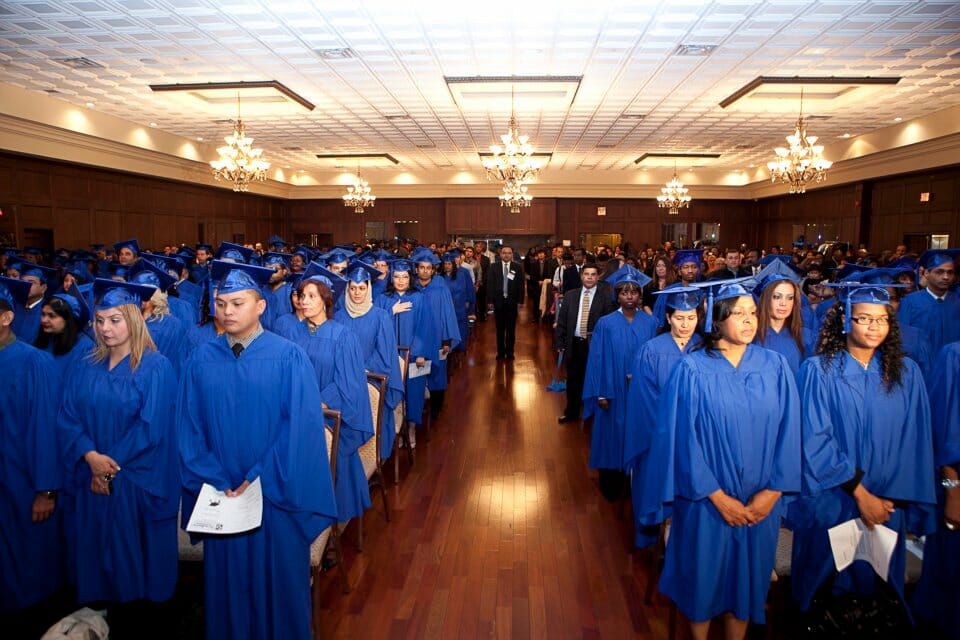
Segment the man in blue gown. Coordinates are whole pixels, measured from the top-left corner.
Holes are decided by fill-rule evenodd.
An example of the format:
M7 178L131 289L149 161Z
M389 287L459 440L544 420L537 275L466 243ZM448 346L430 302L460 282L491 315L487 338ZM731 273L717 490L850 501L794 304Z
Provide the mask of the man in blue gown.
M303 349L263 329L258 319L266 307L260 292L273 270L244 265L215 262L212 276L217 283L216 314L226 334L196 348L182 377L177 410L183 487L183 522L187 522L203 482L232 495L241 494L252 481L260 477L263 494L262 526L248 532L224 537L205 536L204 546L206 638L262 638L309 639L311 617L309 547L318 534L337 520L317 379Z
M435 419L441 411L447 384L447 354L460 343L460 333L453 301L450 291L442 279L434 278L434 268L440 264L440 260L429 248L419 247L410 259L416 266L417 277L416 288L424 294L428 307L427 314L434 324L441 341L439 353L435 354L427 381L427 386L431 395L431 416Z
M45 298L48 284L57 273L57 270L30 263L23 262L20 272L20 279L31 284L28 296L22 307L18 309L14 318L12 329L18 339L32 345L40 331L40 321L42 309L42 300Z
M0 369L7 372L6 381L0 388L0 568L0 610L21 609L36 604L54 593L60 585L62 577L62 547L58 535L59 510L56 506L56 490L61 489L62 477L56 443L56 420L58 377L52 356L17 339L11 328L15 314L26 299L31 284L0 276Z
M927 334L930 345L930 353L937 354L944 345L960 339L960 294L954 288L956 281L956 260L960 254L960 249L946 249L944 250L928 250L920 258L921 275L925 277L927 288L910 293L902 299L897 316L900 322L917 328Z

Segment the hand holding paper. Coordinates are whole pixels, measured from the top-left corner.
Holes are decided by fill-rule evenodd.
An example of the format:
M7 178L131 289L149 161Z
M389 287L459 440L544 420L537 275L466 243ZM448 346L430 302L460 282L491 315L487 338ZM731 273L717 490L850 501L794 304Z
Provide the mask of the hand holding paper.
M887 582L890 563L897 541L898 533L882 525L875 525L871 530L860 518L847 521L829 529L828 533L836 567L838 571L844 570L857 560L866 560L878 575Z
M229 534L245 532L261 526L263 504L262 487L259 476L239 494L232 497L208 484L203 484L186 529L188 532L210 534Z

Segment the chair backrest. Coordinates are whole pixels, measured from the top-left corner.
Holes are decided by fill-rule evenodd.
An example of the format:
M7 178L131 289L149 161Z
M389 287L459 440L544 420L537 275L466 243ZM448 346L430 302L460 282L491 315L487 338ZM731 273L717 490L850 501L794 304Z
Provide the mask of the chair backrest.
M382 374L374 373L369 371L366 373L368 385L368 391L372 416L374 432L377 437L379 437L383 416L383 411L385 403L385 392L387 381L387 376Z
M399 346L398 350L400 362L401 376L404 383L406 382L410 358L410 352L411 350L409 346Z
M332 479L334 486L336 486L337 476L337 457L338 447L342 417L341 411L329 409L323 409L324 424L326 436L327 450Z

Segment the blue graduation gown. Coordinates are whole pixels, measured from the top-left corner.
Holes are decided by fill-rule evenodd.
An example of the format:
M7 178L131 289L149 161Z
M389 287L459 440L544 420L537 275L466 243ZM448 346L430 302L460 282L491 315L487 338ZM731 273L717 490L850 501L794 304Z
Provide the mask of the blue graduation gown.
M746 504L753 495L765 489L796 493L800 488L800 432L799 405L794 378L783 356L752 344L747 346L739 366L735 368L721 355L712 356L700 349L679 361L660 395L657 432L651 444L650 459L671 458L674 466L666 471L674 498L672 530L659 587L691 621L702 622L729 610L738 619L764 623L764 608L774 562L780 522L785 500L780 498L764 521L749 527L730 527L707 497L718 489Z
M274 330L277 319L284 315L289 315L294 311L290 300L292 288L290 282L284 282L275 292L268 287L264 287L262 293L267 303L266 309L261 318L262 325L269 330Z
M55 366L61 378L65 378L66 374L72 367L77 360L81 360L90 354L95 345L93 341L83 333L79 333L77 341L73 348L67 354L57 355L54 354L52 340L48 345L45 351L50 354L53 358Z
M909 357L917 363L925 380L929 380L928 376L936 354L931 351L930 343L926 336L918 328L901 323L898 319L903 350Z
M582 397L584 420L592 416L594 420L592 431L589 464L590 468L624 470L628 468L625 453L627 374L639 347L656 334L656 319L642 311L638 311L631 323L619 310L598 319L592 335L587 363ZM609 408L605 410L598 407L599 398L606 398L609 402Z
M32 345L40 331L40 321L42 313L42 300L28 308L17 308L11 328L18 339L28 344Z
M459 344L451 350L465 351L469 332L468 316L474 312L475 304L475 293L472 279L461 267L456 279L452 279L445 275L441 277L449 288L454 307L456 319L459 331Z
M428 305L423 294L418 291L407 291L401 296L395 291L375 299L375 304L392 314L392 307L399 301L413 303L410 310L393 316L393 322L396 329L397 345L410 347L410 357L409 361L412 365L418 357L423 357L434 365L440 348L440 339L437 333L435 324L427 319ZM405 386L405 419L420 426L422 422L427 376L411 378L408 374Z
M422 287L418 280L415 287L425 296L426 306L426 319L434 325L434 330L438 338L438 346L427 358L432 361L431 370L427 380L427 387L431 390L441 391L447 389L447 360L439 360L439 351L443 341L449 341L450 349L455 349L460 341L460 330L458 325L452 297L449 289L444 283L442 278L434 277L426 287Z
M110 370L108 358L102 362L82 361L68 372L58 422L61 453L66 466L73 507L68 526L79 603L104 600L121 602L142 599L161 601L172 598L177 578L177 551L176 520L179 490L173 410L176 394L176 377L168 360L156 351L146 351L136 372L130 369L128 356ZM121 469L112 484L111 496L96 495L90 490L91 472L82 455L94 449L114 459Z
M32 506L37 492L61 489L63 479L56 439L56 414L61 386L57 369L51 356L19 340L0 350L0 369L7 373L5 383L0 386L0 568L0 610L18 609L30 606L53 594L60 586L63 576L63 555L58 533L62 516L61 496L57 498L54 514L42 523L32 523Z
M388 278L384 278L382 279L378 279L373 281L373 287L372 296L374 300L385 292L388 282Z
M925 290L918 290L906 296L902 299L898 313L898 319L901 323L915 327L927 336L931 354L937 354L944 345L960 340L960 294L955 290L948 291L943 302L939 302Z
M949 638L960 637L960 560L960 531L949 531L943 526L944 490L937 484L936 531L930 532L925 539L922 574L914 598L914 610L918 616L933 623ZM938 479L940 467L951 466L956 469L960 464L960 341L946 345L941 351L933 370L937 374L928 379L934 451L934 462Z
M312 365L300 346L269 332L262 333L236 359L223 336L199 346L191 356L181 378L176 415L178 428L183 494L182 522L187 523L202 483L206 482L220 490L233 489L260 476L264 499L261 528L230 536L205 536L204 541L205 603L206 638L211 639L256 638L310 639L310 605L309 546L321 531L336 521L336 508L322 418L320 392Z
M146 321L147 329L156 346L158 351L168 359L175 372L179 375L184 362L190 351L190 325L184 325L174 314L161 317L152 317Z
M631 379L628 384L626 398L626 426L624 436L624 459L626 467L631 469L631 491L636 529L635 546L645 547L656 542L659 531L657 525L670 515L670 508L663 505L667 502L672 502L672 496L662 497L663 484L660 480L665 477L664 460L651 459L647 456L657 427L657 416L660 393L665 386L673 369L681 358L690 353L700 342L698 334L694 334L681 352L672 336L667 332L649 340L640 346L629 368Z
M815 335L803 326L802 337L806 353L801 353L789 329L785 327L779 332L775 331L772 327L768 327L765 339L761 342L756 340L759 345L767 349L777 352L785 357L792 372L796 376L803 360L812 354L815 346Z
M384 411L381 428L381 457L386 460L392 454L396 431L394 410L403 399L404 388L400 370L396 336L389 312L374 305L367 313L353 319L344 308L335 314L334 320L348 328L356 335L363 358L364 366L368 371L387 376L387 386L384 398Z
M186 279L177 283L176 287L179 295L179 299L189 304L192 311L192 319L189 324L194 325L198 323L202 320L201 315L202 301L204 294L204 288Z
M913 361L905 357L902 372L902 385L886 391L881 380L879 354L875 355L866 371L848 352L842 352L825 372L820 355L809 359L802 364L799 377L803 422L803 496L790 505L788 525L794 532L791 588L802 609L807 610L817 589L836 572L826 529L861 516L854 500L840 485L854 478L858 469L865 471L861 484L874 495L906 503L906 509L897 508L886 526L899 533L889 572L889 583L902 597L905 562L904 535L908 529L920 535L930 530L934 502L932 445L928 399L919 369ZM859 560L838 575L834 582L834 592L852 591L872 593L875 573L868 564Z
M186 329L197 324L198 309L188 302L178 297L168 296L168 305L172 316L176 317Z
M361 515L370 505L368 483L358 451L374 434L363 358L357 338L349 329L334 320L326 320L312 335L305 319L296 324L284 337L299 345L307 354L313 366L320 390L321 400L330 408L342 412L342 419L338 450L336 493L338 517L342 523Z

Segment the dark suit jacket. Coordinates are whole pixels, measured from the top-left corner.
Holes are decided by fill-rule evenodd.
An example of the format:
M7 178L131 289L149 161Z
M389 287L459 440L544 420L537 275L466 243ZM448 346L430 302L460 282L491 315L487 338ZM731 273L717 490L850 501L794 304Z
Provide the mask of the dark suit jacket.
M568 268L560 267L563 271L561 281L561 292L565 293L573 289L579 288L582 284L579 271L576 265L573 265Z
M561 263L556 259L551 257L546 259L542 276L543 279L552 279L555 273L556 269L560 267Z
M709 275L706 279L711 280L729 279L743 277L752 275L752 270L748 267L739 267L735 274L730 268L725 266Z
M523 304L525 284L523 267L515 261L511 261L509 268L514 277L508 281L508 298L503 298L503 263L498 261L491 264L487 271L485 280L486 286L487 304L492 304L495 308L507 303L519 305Z
M579 304L582 286L565 293L557 317L555 343L558 348L569 350L573 342L579 319ZM614 299L611 287L603 282L599 282L595 290L595 294L591 300L587 326L588 332L592 333L597 321L602 317L616 310L618 306Z

